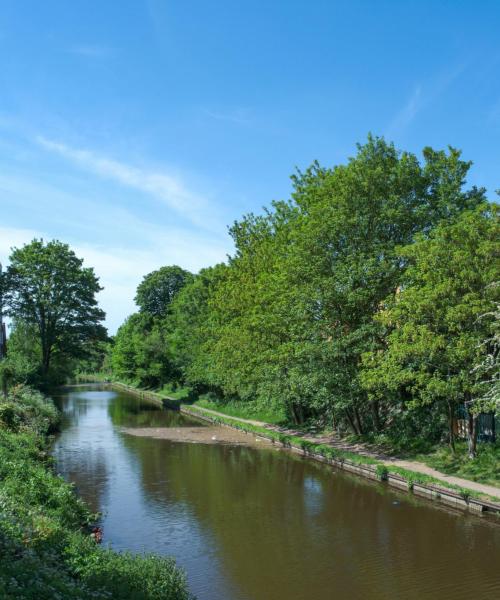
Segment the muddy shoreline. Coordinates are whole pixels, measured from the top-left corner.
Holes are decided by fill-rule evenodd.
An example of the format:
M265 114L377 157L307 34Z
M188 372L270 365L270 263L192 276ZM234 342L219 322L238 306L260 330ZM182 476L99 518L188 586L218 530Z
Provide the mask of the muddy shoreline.
M122 427L121 431L126 434L141 437L148 437L158 439L162 439L179 442L210 444L222 444L239 445L259 447L272 447L273 445L269 440L225 427L214 427L208 426L206 427L148 427L142 428L126 427Z

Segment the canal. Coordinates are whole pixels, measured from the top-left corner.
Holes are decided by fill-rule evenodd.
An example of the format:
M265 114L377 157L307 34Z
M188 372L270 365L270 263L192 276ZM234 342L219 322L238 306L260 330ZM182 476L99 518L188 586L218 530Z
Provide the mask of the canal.
M444 600L500 598L500 525L479 517L460 514L428 503L275 448L182 442L129 435L124 428L203 426L171 411L162 410L126 393L92 386L69 388L54 398L64 413L63 427L54 447L57 470L70 481L93 510L101 512L104 540L118 550L150 551L173 556L187 572L190 589L201 600L314 600L318 599L381 600Z

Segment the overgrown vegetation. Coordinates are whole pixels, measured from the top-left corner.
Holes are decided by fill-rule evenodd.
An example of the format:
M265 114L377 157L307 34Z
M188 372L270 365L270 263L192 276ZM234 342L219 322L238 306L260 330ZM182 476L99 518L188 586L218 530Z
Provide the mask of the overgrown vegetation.
M278 412L273 412L267 406L259 407L252 403L233 400L229 402L225 402L221 401L216 398L211 398L208 396L196 399L196 405L206 409L214 410L226 415L241 418L260 421L267 423L280 425L286 422L286 417L284 411Z
M384 439L386 444L418 450L418 444L455 443L457 411L466 405L469 418L466 424L472 441L476 435L476 417L479 411L498 411L498 328L499 234L497 205L488 202L484 189L466 188L465 182L471 163L463 161L458 150L436 151L425 147L422 162L412 153L400 152L384 140L371 137L346 164L327 169L316 164L293 177L294 190L290 200L275 202L261 216L247 215L230 229L236 248L228 262L191 276L173 266L147 275L138 290L139 312L131 316L119 330L107 364L118 379L157 390L167 386L189 387L194 397L208 395L219 411L249 417L281 415L296 427L310 422L345 434ZM468 455L477 451L473 442Z
M423 462L439 471L444 473L487 484L500 487L500 445L498 442L494 444L482 444L478 445L476 460L468 460L468 447L465 442L457 443L455 453L452 452L449 447L444 446L436 449L432 452L427 454L417 456L418 460Z
M117 553L99 546L90 536L90 524L96 519L74 492L74 488L53 472L48 452L47 435L57 427L59 415L53 404L37 392L24 386L12 387L7 399L0 406L0 597L9 600L97 599L101 598L150 600L155 599L186 600L190 598L184 576L171 559L150 555L137 557L127 553Z

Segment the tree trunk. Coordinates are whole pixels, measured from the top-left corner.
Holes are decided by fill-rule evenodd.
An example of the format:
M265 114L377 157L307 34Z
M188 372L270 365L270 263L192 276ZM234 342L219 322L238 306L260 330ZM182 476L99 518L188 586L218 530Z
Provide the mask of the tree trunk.
M302 424L303 420L303 418L302 411L300 406L297 407L292 401L290 405L291 412L294 423L298 425Z
M468 418L468 444L469 458L473 460L476 456L477 450L477 428L478 416L469 411Z
M356 427L355 423L348 409L346 409L345 412L346 416L350 426L355 434L359 434L359 432Z
M455 446L455 438L453 428L453 420L454 416L453 411L453 407L452 403L448 401L448 413L449 435L449 442L453 455L456 451Z
M371 403L372 412L374 425L374 428L377 433L380 432L381 428L380 418L379 413L379 401L377 400Z
M51 348L46 346L42 349L42 371L44 376L48 375L50 364L51 352Z
M357 407L354 407L354 411L356 422L358 429L359 435L363 435L363 428L361 418L358 410Z

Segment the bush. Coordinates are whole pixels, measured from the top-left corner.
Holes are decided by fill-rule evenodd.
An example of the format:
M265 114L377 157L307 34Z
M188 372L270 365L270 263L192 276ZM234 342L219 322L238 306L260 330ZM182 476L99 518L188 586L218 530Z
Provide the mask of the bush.
M1 426L10 429L18 431L17 430L19 422L19 415L17 411L15 406L11 403L2 403L0 406L0 422Z
M379 464L376 467L376 474L380 479L381 480L386 480L388 475L388 469L385 465Z
M67 563L74 574L80 578L91 590L104 590L110 593L113 599L133 600L187 600L193 597L187 592L185 576L181 570L177 569L174 559L161 557L152 554L139 556L128 553L116 553L111 550L99 548L91 539L80 536L75 536L65 552Z
M50 433L55 431L59 425L60 415L53 403L46 398L39 392L25 385L17 385L10 390L8 397L8 401L0 405L0 424L5 428L15 431L21 429L43 435Z

